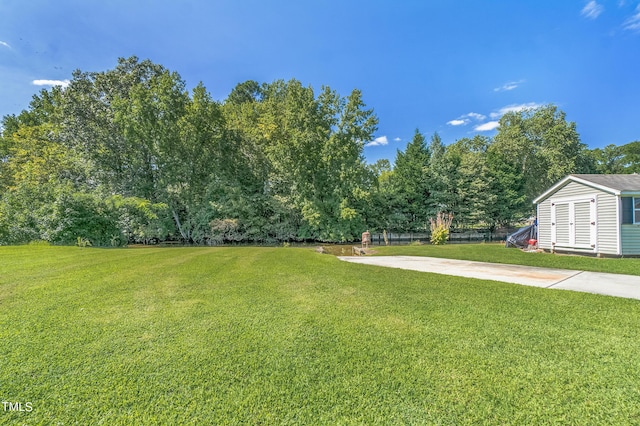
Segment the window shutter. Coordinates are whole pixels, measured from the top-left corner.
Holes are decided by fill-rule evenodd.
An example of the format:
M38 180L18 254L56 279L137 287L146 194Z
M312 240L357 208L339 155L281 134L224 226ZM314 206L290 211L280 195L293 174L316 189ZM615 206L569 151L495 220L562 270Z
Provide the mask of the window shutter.
M633 197L621 197L622 211L622 224L633 224Z

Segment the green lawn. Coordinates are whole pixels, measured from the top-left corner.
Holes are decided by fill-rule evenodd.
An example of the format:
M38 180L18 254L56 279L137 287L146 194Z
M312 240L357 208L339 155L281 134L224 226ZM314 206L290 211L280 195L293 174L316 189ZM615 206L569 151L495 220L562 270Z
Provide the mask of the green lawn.
M376 255L400 255L423 256L500 263L578 270L597 272L605 272L634 275L640 275L640 258L602 258L583 256L560 254L524 252L514 248L506 249L503 244L492 244L451 244L436 246L427 244L421 245L389 246L373 246Z
M351 264L304 248L195 248L91 249L23 246L0 248L0 400L32 404L32 412L0 411L0 424L279 424L640 424L640 301Z

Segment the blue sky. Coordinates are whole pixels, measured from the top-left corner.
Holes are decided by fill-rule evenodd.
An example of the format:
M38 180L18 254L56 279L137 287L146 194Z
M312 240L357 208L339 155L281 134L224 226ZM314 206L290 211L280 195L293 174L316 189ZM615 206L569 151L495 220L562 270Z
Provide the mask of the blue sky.
M118 57L137 55L178 72L191 88L201 80L216 99L224 99L236 84L250 79L262 82L295 78L319 91L326 84L345 97L354 88L361 89L366 106L373 108L380 121L375 140L364 149L368 161L395 157L396 148L403 149L417 127L428 137L437 131L446 144L477 134L494 136L497 119L507 110L556 103L576 125L583 142L593 149L612 143L619 145L640 139L640 0L632 0L434 1L318 0L314 1L214 0L210 1L110 0L1 0L0 5L0 116L20 112L40 89L70 79L73 70L100 71L114 68Z

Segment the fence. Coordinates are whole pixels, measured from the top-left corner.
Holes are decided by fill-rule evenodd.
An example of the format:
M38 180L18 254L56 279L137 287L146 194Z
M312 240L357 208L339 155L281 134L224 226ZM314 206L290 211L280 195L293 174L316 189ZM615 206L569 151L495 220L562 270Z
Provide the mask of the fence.
M493 232L483 230L479 230L460 232L454 232L450 233L448 243L479 242L485 241L492 242L504 241L508 235L515 231L515 229L500 229ZM387 239L390 245L408 244L417 241L428 243L430 240L430 233L401 233L387 232ZM385 245L384 235L381 233L371 233L371 245Z

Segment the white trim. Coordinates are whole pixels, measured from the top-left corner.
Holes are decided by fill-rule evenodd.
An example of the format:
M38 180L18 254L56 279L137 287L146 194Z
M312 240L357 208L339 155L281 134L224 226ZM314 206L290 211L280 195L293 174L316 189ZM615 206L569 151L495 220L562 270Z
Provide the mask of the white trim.
M595 192L594 194L580 195L566 196L568 197L549 199L550 203L567 203L579 201L584 201L593 199L597 201L597 195Z
M587 186L597 189L616 195L620 195L620 190L616 189L592 182L588 180L582 179L575 176L571 176L575 182L581 183Z
M550 203L549 208L550 206L551 228L551 246L552 250L554 249L557 242L557 216L556 212L555 203Z
M550 188L542 194L533 200L533 204L537 204L546 198L561 187L570 181L579 183L593 188L598 189L611 194L619 196L621 191L585 180L572 175L568 175Z
M622 202L622 199L619 195L616 199L616 210L617 224L616 228L617 248L617 255L622 255L621 233L622 221L622 210L621 206Z
M598 217L597 213L598 199L597 194L590 204L590 245L594 251L598 252Z
M582 195L576 196L549 200L551 213L551 239L552 251L557 248L586 250L596 252L597 250L597 233L598 229L597 210L597 195ZM576 223L575 204L589 202L589 233L589 244L576 244ZM557 218L556 205L568 205L567 219L569 220L568 226L569 240L567 244L558 244L557 239Z
M539 210L540 212L540 207L538 204L536 207L536 218L534 223L535 223L536 234L535 237L537 241L538 247L540 247L540 228L539 219L540 215Z
M533 204L537 204L542 200L555 191L569 180L571 176L568 176L558 182L538 197L533 200Z
M575 247L576 245L576 217L575 204L579 201L575 200L577 201L567 203L569 208L568 210L569 228L569 246ZM559 202L555 204L560 204Z

